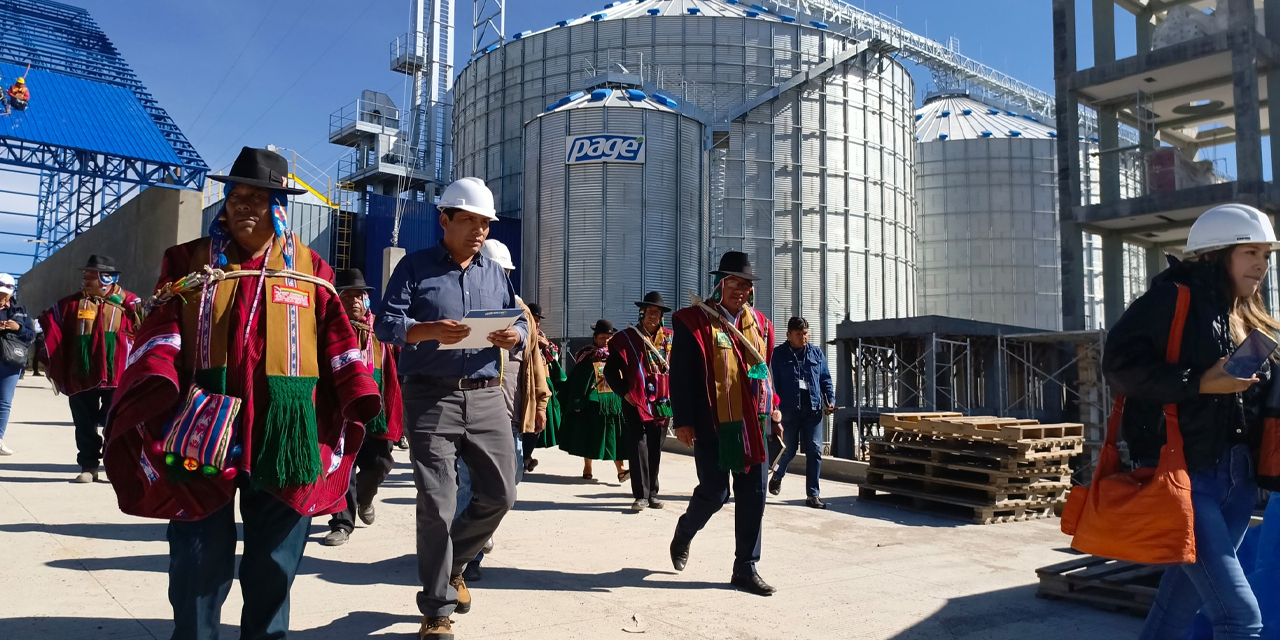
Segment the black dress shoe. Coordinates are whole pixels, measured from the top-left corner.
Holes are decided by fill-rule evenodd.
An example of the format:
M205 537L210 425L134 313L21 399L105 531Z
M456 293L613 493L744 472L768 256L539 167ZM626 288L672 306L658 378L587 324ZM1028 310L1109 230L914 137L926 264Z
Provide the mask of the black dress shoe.
M811 508L818 509L826 509L827 507L826 503L822 502L817 496L807 498L806 505Z
M673 539L670 548L670 554L673 566L677 571L683 571L687 564L689 556L689 549L690 545L689 541L682 541L677 537Z
M754 572L748 575L734 574L731 579L731 585L740 590L757 595L764 596L771 596L777 589L767 584L758 574Z
M780 491L781 483L782 478L775 476L771 478L768 484L768 490L771 495L779 495Z

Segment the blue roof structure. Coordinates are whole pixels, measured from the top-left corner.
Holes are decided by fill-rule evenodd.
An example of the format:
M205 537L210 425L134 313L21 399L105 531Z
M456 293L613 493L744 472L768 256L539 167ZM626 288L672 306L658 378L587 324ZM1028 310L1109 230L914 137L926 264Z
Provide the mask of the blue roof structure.
M0 136L14 140L168 164L179 165L181 161L131 91L123 87L83 79L33 68L25 78L32 94L32 107L25 111L15 111L5 118L0 118ZM0 62L0 76L6 85L22 73L26 67Z
M0 0L0 80L6 87L24 73L31 92L29 109L0 117L0 166L40 176L39 201L34 260L39 262L118 207L138 189L154 186L202 189L209 168L167 113L133 72L106 35L84 9L48 0Z

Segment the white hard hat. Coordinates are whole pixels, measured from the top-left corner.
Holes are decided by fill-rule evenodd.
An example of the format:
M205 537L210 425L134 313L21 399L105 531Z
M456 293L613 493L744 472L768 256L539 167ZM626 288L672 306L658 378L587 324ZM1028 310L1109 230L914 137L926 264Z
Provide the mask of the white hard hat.
M4 293L12 295L16 289L16 281L9 273L0 273L0 293Z
M485 216L492 220L497 220L493 194L481 179L473 177L464 177L455 181L444 190L437 205L439 209L454 208L472 212Z
M483 244L481 248L481 254L487 259L492 260L498 264L504 269L511 270L515 269L510 251L506 245L500 241L495 239L487 239Z
M1227 204L1211 208L1200 216L1191 227L1185 252L1188 256L1200 254L1240 244L1267 244L1271 250L1280 249L1273 227L1267 216L1254 207L1241 204Z

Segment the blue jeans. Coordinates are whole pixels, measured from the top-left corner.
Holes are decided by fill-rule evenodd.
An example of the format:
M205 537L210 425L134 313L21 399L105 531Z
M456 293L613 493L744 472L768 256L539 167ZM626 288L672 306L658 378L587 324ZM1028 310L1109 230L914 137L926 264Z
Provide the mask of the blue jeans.
M7 424L10 416L12 403L18 381L22 372L21 367L15 367L0 365L0 442L4 438L7 428Z
M454 519L455 523L470 503L472 498L472 491L470 473L465 462L458 458L457 465L458 489L456 514ZM513 429L517 467L515 479L518 486L524 476L523 442L523 435ZM473 561L478 565L484 557L484 552L480 551Z
M785 450L779 459L773 475L774 481L779 482L785 477L788 466L796 456L802 444L806 458L806 493L808 497L815 498L819 496L819 482L822 456L821 451L824 439L823 426L823 415L821 411L797 409L783 409L783 435Z
M1237 445L1226 451L1215 467L1190 473L1197 561L1192 564L1172 566L1164 572L1157 595L1140 636L1140 640L1158 640L1183 637L1189 629L1197 612L1202 608L1212 624L1214 640L1236 640L1261 637L1262 617L1259 605L1236 555L1249 524L1257 494L1252 459L1247 445Z
M277 640L285 637L289 623L289 591L302 559L311 518L302 516L268 492L240 488L240 504L243 523L244 546L239 571L243 602L240 636L243 640ZM166 535L170 545L169 598L173 608L175 628L170 640L217 640L222 606L231 588L235 566L237 532L232 501L221 509L199 521L170 521Z
M1266 511L1259 540L1254 575L1255 592L1264 618L1264 632L1262 636L1263 640L1280 640L1280 492L1272 492Z

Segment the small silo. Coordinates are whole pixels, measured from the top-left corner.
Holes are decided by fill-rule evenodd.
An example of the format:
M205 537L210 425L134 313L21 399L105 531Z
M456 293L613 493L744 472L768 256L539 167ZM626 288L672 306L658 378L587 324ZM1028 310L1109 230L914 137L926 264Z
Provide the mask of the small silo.
M963 95L939 95L929 98L917 113L917 177L919 248L919 301L922 314L946 316L1049 330L1061 329L1059 230L1056 201L1056 131L1036 118L993 107Z
M677 111L674 99L632 88L598 88L565 96L524 126L523 216L522 227L524 258L520 276L527 299L539 301L545 314L545 331L554 338L589 338L592 324L601 317L610 319L620 328L636 321L636 302L648 291L659 290L673 308L685 306L688 291L697 290L705 272L706 215L703 194L703 126Z
M798 13L770 0L620 0L587 15L560 20L544 29L522 32L474 57L459 74L455 85L454 174L479 176L494 188L500 216L528 218L531 186L524 173L534 163L525 126L553 103L611 70L634 75L645 92L665 94L680 102L678 110L706 125L714 142L706 154L703 191L707 220L701 266L731 249L749 252L757 273L756 304L781 329L792 314L809 318L814 343L829 343L842 320L865 321L917 315L917 244L913 130L914 85L906 68L882 47L827 23L822 16ZM687 305L686 288L707 292L711 279L700 274L694 286L682 286L673 306ZM613 302L584 300L583 307L614 309ZM613 240L570 238L570 242L602 244Z

